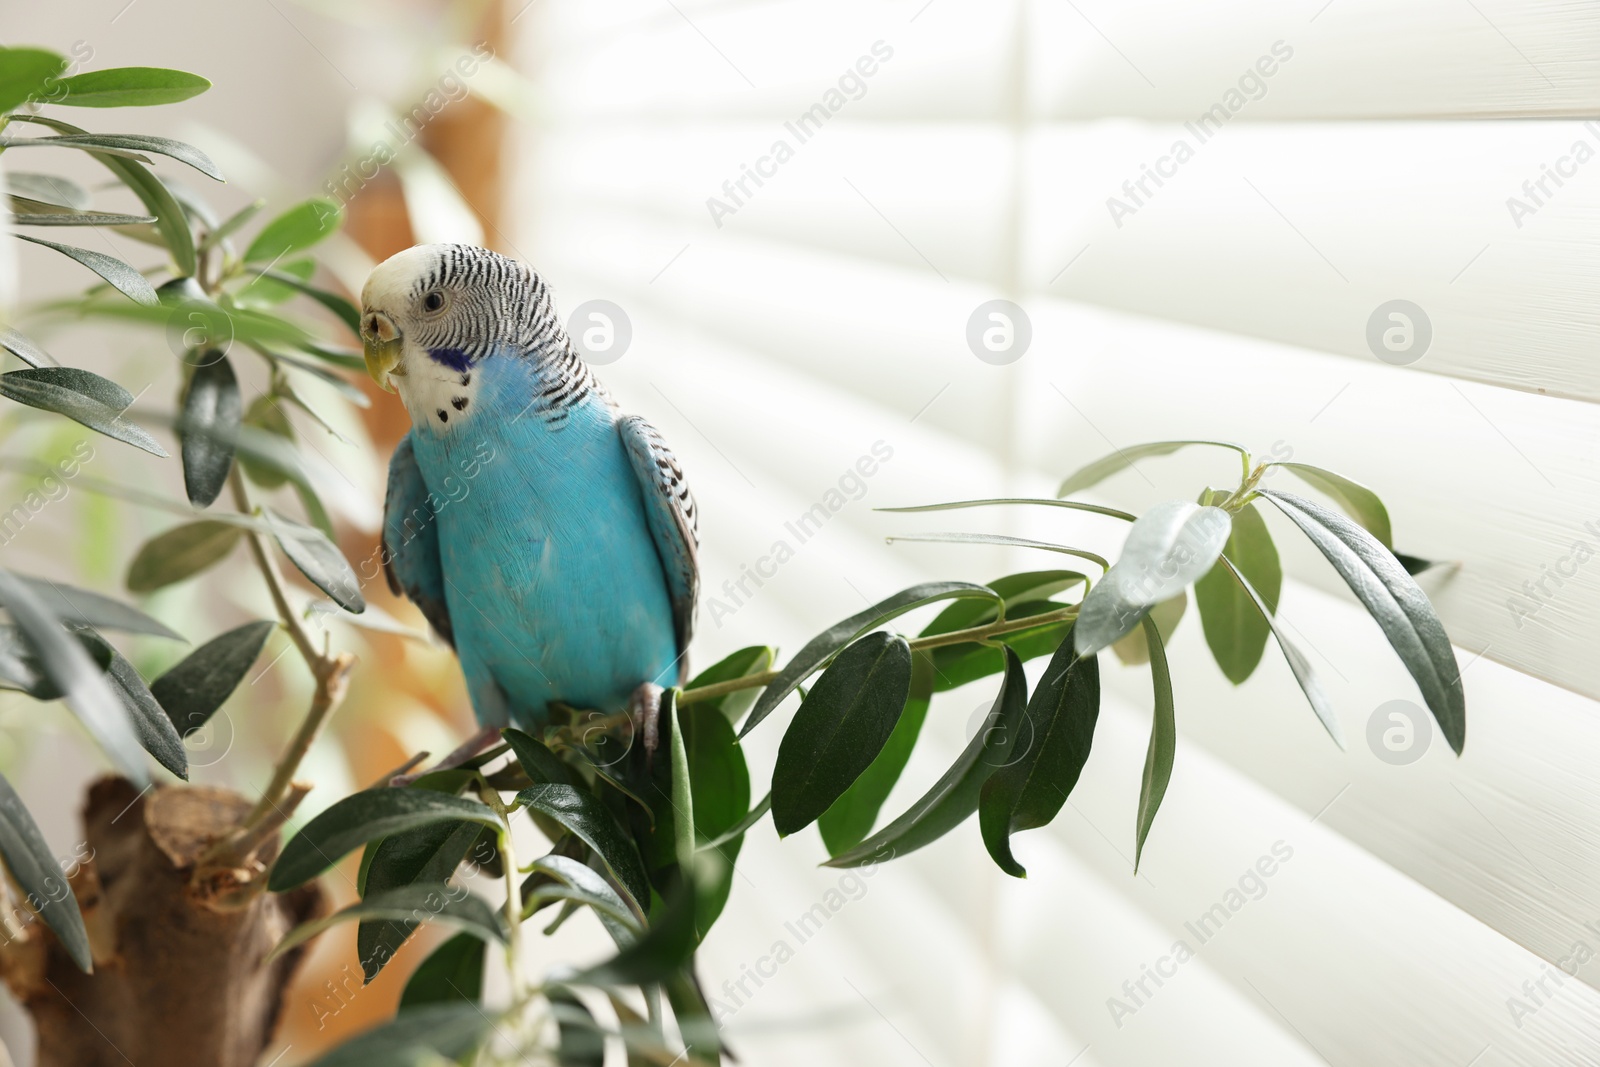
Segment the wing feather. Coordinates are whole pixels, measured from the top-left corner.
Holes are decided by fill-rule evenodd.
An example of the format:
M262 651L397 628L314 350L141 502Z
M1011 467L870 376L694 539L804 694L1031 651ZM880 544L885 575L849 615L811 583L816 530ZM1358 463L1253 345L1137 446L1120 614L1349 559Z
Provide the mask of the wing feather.
M390 589L398 595L402 593L416 605L439 636L454 648L453 629L447 605L439 551L437 517L429 503L429 492L414 456L411 436L409 431L398 445L391 460L385 504L382 543L383 566Z
M642 416L625 416L618 421L618 430L644 497L648 525L666 577L680 653L687 648L693 632L699 585L697 515L696 505L678 461L661 436Z

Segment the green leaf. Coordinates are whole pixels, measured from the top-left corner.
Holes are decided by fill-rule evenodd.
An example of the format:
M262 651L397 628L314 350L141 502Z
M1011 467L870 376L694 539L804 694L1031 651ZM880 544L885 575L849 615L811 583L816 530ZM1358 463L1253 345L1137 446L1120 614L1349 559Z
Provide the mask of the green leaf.
M243 534L241 527L217 521L202 520L173 528L149 540L139 549L129 567L126 582L129 591L147 593L187 579L216 564L229 555Z
M1195 583L1195 597L1207 643L1221 671L1235 686L1243 683L1253 672L1261 660L1270 631L1267 618L1275 612L1282 585L1282 571L1278 553L1264 520L1254 504L1247 504L1234 515L1232 529L1218 563ZM1244 574L1265 603L1266 612L1258 611L1251 595L1232 578L1226 559Z
M211 87L211 82L197 75L172 69L146 67L123 67L87 72L60 79L57 85L66 91L65 96L53 96L51 102L59 105L103 108L133 106L153 106L180 102L198 95Z
M684 690L691 690L726 681L763 673L771 668L775 658L775 650L768 646L749 646L731 654L693 678ZM742 690L703 702L698 705L719 710L731 723L736 723L753 704L759 689L753 686L748 689Z
M501 733L520 766L534 783L576 784L576 778L572 769L542 742L517 728L505 728Z
M1426 559L1419 557L1396 552L1395 557L1407 572L1414 577L1436 567L1443 566L1445 562Z
M218 350L204 354L202 363L194 369L184 393L180 418L176 427L180 445L186 493L190 503L201 508L209 507L221 493L232 466L235 449L234 441L241 416L242 407L237 377L226 355Z
M215 227L210 229L201 242L201 250L206 251L215 246L236 232L256 215L266 204L266 200L258 198L228 217Z
M66 367L36 367L0 374L0 394L19 403L60 414L102 434L133 445L154 455L165 458L167 453L146 430L122 419L122 413L131 403L133 398L113 382L89 371Z
M0 347L10 352L32 367L57 366L57 361L31 340L25 336L8 327L0 326Z
M439 884L449 880L486 827L470 822L438 822L386 836L374 849L360 893L365 898L415 884ZM411 920L363 919L357 933L357 951L366 982L371 982L411 935L417 924Z
M273 950L272 956L277 957L334 926L357 920L380 920L445 923L481 939L504 943L507 939L502 918L487 902L462 887L439 883L407 885L376 893L323 918L304 923L289 932Z
M10 221L16 225L70 227L85 226L92 227L97 226L116 227L149 224L157 221L154 216L135 215L103 212L76 212L43 202L34 201L12 195L10 205L13 213Z
M1004 576L986 584L1003 600L1009 619L1015 606L1044 600L1086 581L1081 572L1061 570L1047 570L1020 573ZM940 612L921 632L922 637L949 633L986 624L998 618L998 604L984 600L967 599L954 602Z
M26 172L9 171L4 176L5 186L11 193L54 204L61 207L74 210L86 210L91 202L90 193L75 181L57 175Z
M530 878L523 883L524 898L546 892L551 886L543 883L555 883L568 891L562 898L588 904L619 948L633 943L641 933L638 920L619 894L602 875L582 862L563 855L552 853L533 862ZM537 904L530 898L528 904Z
M1241 446L1230 442L1207 440L1177 440L1141 444L1118 450L1083 467L1067 477L1061 484L1056 495L1066 497L1096 484L1108 477L1132 466L1140 459L1169 455L1191 445L1207 445L1230 449L1245 457L1249 453Z
M900 817L855 847L831 858L825 865L833 867L852 867L902 856L935 841L970 817L979 805L981 789L988 777L1008 760L1012 746L1016 743L1027 706L1027 681L1016 653L1008 648L1004 650L1006 666L999 692L980 730L942 777Z
M289 254L312 246L334 233L342 221L342 208L337 202L324 198L312 198L290 208L267 223L250 244L244 255L246 262L275 261Z
M141 786L149 783L134 724L101 665L94 661L82 643L69 633L38 596L12 572L0 568L0 602L20 630L24 644L38 662L40 673L59 693L123 775Z
M1001 870L1016 877L1026 877L1026 870L1011 856L1010 835L1050 824L1075 786L1089 755L1100 702L1098 661L1094 658L1079 658L1069 641L1064 641L1048 666L1027 706L1018 737L1005 764L994 771L982 787L979 805L980 828L989 853Z
M494 1025L491 1018L476 1003L451 1003L425 1006L401 1011L392 1020L366 1032L318 1058L307 1067L441 1067L441 1059L445 1062L460 1060L482 1043Z
M268 888L276 893L292 889L321 874L345 854L371 840L432 824L466 821L497 828L502 824L492 810L477 801L424 789L379 787L360 792L337 802L318 815L285 845L269 877Z
M683 870L692 870L695 853L694 791L691 784L687 745L686 732L678 712L675 689L669 689L664 694L660 711L662 720L670 725L670 735L668 739L670 778L670 800L674 812L673 839L676 861Z
M360 311L352 302L340 295L325 289L312 285L308 281L282 270L265 270L261 276L298 292L312 299L333 313L355 336L360 337Z
M1172 635L1186 612L1188 598L1186 593L1180 592L1177 596L1153 605L1149 610L1148 617L1155 622L1164 642L1169 644ZM1143 665L1149 662L1149 651L1142 627L1134 629L1114 643L1111 648L1121 663L1131 666Z
M912 656L905 638L879 631L860 638L840 653L812 687L782 739L772 777L773 822L781 837L791 834L815 821L850 787L884 747L906 703L912 676Z
M703 851L714 848L719 848L725 844L739 839L759 822L770 811L771 797L770 791L753 808L725 831L699 845L697 851Z
M958 645L937 647L932 650L935 670L935 692L947 691L1003 671L1005 661L999 648L986 644L963 643ZM1024 661L1052 654L1069 634L1072 624L1070 620L1059 620L1033 628L1009 632L993 640L1009 647ZM1057 610L1062 606L1052 601L1017 606L1008 611L1008 616L1017 619Z
M264 513L283 552L302 574L343 609L353 614L361 614L366 607L357 576L339 548L319 530L293 521L267 508Z
M903 542L992 545L1035 549L1063 554L1091 561L1104 568L1109 569L1109 563L1097 554L1085 550L1053 543L1005 535L962 532L942 532L924 535L904 535L885 538L888 543Z
M1293 462L1280 462L1268 465L1288 470L1317 490L1332 498L1345 512L1384 545L1392 550L1392 534L1391 521L1385 505L1374 491L1336 473L1311 465Z
M137 303L148 306L154 306L158 303L155 291L141 273L120 259L94 251L49 241L23 234L14 234L20 239L55 250L73 259L94 272L121 292Z
M661 981L675 973L691 959L698 940L695 925L695 910L692 884L686 879L680 890L669 899L659 917L637 941L620 949L614 957L582 971L568 980L572 984L601 986L640 985Z
M1171 678L1161 636L1154 623L1147 618L1142 621L1150 651L1150 666L1154 696L1152 730L1141 780L1141 789L1137 817L1135 874L1145 841L1164 797L1171 777L1176 747L1176 730Z
M407 1012L427 1005L461 1003L481 1004L486 950L486 941L467 933L456 935L439 946L411 975L400 998L399 1012Z
M1133 524L1119 560L1084 597L1072 636L1079 655L1094 655L1134 629L1152 605L1174 597L1211 568L1230 534L1231 516L1220 508L1199 505L1183 500L1171 500L1155 505Z
M35 48L0 48L0 114L12 111L30 101L42 101L50 97L59 76L67 67L66 59L57 53Z
M146 166L148 160L134 152L120 150L112 152L93 152L94 157L134 192L150 214L157 216L157 225L176 266L177 275L190 278L197 272L198 260L186 216L170 189ZM25 121L44 125L64 135L87 136L82 129L61 121L36 115L16 117Z
M998 603L1000 597L990 588L963 582L930 582L908 588L834 625L815 637L793 657L761 695L739 735L744 737L782 702L797 687L845 646L862 634L916 608L942 600L975 597Z
M0 857L27 901L56 935L72 960L85 974L93 971L89 940L77 901L41 832L21 799L8 780L0 775Z
M750 800L750 778L743 749L737 742L733 726L722 711L712 705L677 706L677 719L682 732L689 780L693 798L694 852L700 852L708 841L718 841L714 856L702 856L694 869L696 877L696 927L702 936L711 929L726 904L734 878L734 866L743 843L741 834L727 835L746 818ZM675 808L670 825L675 834L679 833Z
M1342 731L1333 708L1306 658L1277 625L1275 618L1275 607L1270 607L1232 561L1225 554L1221 562L1253 607L1265 621L1280 648L1294 675L1318 718L1341 749L1345 747Z
M66 623L111 630L155 636L182 641L182 636L142 611L112 598L54 580L17 575L18 579L39 597L51 614Z
M874 759L818 820L818 828L830 855L836 855L856 845L870 833L882 807L908 762L928 711L934 686L933 658L925 651L913 654L909 693L892 732ZM1001 659L1001 654L995 649L995 659ZM965 606L974 602L962 601L958 605Z
M1367 531L1336 512L1310 500L1276 490L1257 490L1273 502L1312 540L1375 619L1416 683L1454 752L1461 754L1465 737L1465 698L1460 676L1448 636L1425 594L1387 548Z
M265 489L277 489L295 478L296 468L282 462L275 462L273 456L265 454L263 447L275 438L285 442L292 442L295 437L294 430L277 397L264 393L253 401L242 421L242 426L256 430L253 441L254 447L242 431L239 436L239 443L245 445L239 458L242 468L251 481Z
M151 692L169 717L180 735L186 737L203 727L245 678L278 623L261 620L248 623L224 633L202 645L152 683Z
M648 878L633 843L618 825L611 813L595 795L568 785L541 783L520 791L516 796L519 802L555 821L574 834L598 854L636 904L645 905L650 899Z
M110 657L108 673L116 691L130 715L141 746L165 768L181 779L188 780L187 753L180 737L170 718L136 669L112 647L106 644Z
M1117 518L1130 522L1135 521L1137 516L1119 509L1080 502L1048 498L1009 498L985 498L916 506L875 508L875 511L894 513L917 513L945 511L987 506L1010 505L1024 505L1045 506L1075 510Z
M48 137L9 140L3 143L6 148L29 147L51 147L74 148L107 154L120 154L125 158L139 159L146 153L164 155L184 163L219 182L226 181L206 154L194 146L165 137L131 134L101 134L77 132ZM58 125L36 116L27 116L22 120L49 125Z
M558 1026L558 1044L556 1050L556 1062L562 1067L604 1067L606 1046L604 1033L588 1008L570 991L559 987L547 988L546 997L550 1001Z

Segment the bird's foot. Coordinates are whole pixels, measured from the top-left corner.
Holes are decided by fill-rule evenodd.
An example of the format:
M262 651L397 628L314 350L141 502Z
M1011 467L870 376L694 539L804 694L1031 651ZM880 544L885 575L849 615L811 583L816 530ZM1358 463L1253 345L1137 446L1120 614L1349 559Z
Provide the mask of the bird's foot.
M664 692L661 686L650 683L642 683L632 694L629 701L629 712L644 743L647 761L652 759L659 744L661 706Z
M434 765L426 770L397 775L390 779L389 785L393 787L403 787L408 786L424 775L461 766L493 745L500 740L500 727L487 726L482 728L465 742Z

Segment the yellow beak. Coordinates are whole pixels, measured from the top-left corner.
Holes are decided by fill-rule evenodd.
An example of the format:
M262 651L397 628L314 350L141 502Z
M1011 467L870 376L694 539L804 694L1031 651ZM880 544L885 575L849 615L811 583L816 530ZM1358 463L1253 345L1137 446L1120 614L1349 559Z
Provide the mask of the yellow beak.
M370 312L363 317L362 334L365 362L370 375L381 388L391 392L395 391L390 379L396 370L402 356L402 342L393 324L385 314Z

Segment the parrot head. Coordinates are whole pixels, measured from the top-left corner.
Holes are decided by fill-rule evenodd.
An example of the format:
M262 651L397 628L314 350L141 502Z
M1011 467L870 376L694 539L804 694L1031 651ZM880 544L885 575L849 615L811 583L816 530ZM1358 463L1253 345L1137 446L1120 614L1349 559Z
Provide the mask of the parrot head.
M398 392L416 421L431 420L436 408L446 414L438 421L447 422L451 408L460 413L470 399L473 367L499 353L530 353L545 343L564 339L548 289L529 266L480 247L452 244L414 246L387 259L373 270L363 289L360 325L367 370L382 389Z

